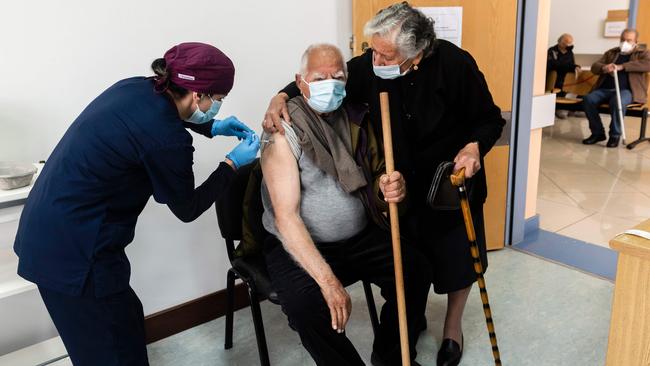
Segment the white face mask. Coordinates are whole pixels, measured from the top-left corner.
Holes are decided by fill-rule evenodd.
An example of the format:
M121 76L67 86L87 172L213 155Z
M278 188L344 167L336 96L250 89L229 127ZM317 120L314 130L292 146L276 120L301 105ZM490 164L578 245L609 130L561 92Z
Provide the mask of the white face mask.
M401 66L409 59L405 59L403 62L398 65L377 66L373 65L373 71L375 75L383 79L394 79L398 77L403 76L408 70L403 73L401 71Z
M621 53L626 54L632 52L635 47L635 45L629 42L625 41L620 43L620 47Z

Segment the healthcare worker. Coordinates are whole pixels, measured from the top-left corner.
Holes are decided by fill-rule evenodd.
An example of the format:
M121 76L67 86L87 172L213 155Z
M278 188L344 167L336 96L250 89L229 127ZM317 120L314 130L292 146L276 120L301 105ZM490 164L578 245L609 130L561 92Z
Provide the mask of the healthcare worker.
M226 190L237 168L254 160L259 148L259 140L253 131L232 116L222 121L213 120L233 84L234 66L226 55L211 45L199 43L183 43L172 48L151 64L156 77L134 77L117 82L90 103L69 128L48 159L25 204L14 246L19 259L18 274L35 283L74 365L148 365L145 340L143 307L129 283L130 265L124 250L133 239L137 220L151 195L158 203L165 204L184 223L194 220L213 204L221 192ZM208 135L236 136L242 141L199 187L194 186L192 137L184 127L191 127Z

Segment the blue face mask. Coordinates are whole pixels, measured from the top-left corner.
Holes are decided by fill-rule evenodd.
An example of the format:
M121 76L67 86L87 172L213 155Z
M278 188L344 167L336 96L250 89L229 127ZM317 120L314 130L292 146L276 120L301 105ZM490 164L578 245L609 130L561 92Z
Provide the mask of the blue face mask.
M197 124L201 124L211 122L217 114L222 104L222 101L214 100L210 97L212 104L210 108L205 112L201 111L197 104L196 110L193 113L186 121L192 123Z
M342 102L346 95L345 84L342 80L330 79L319 81L314 81L310 83L306 82L303 77L303 81L309 86L310 96L308 99L308 105L313 109L321 113L328 113L337 109L341 106Z
M375 75L383 79L394 79L404 75L408 70L401 74L400 67L409 59L405 59L403 62L398 65L377 66L373 65L373 71Z

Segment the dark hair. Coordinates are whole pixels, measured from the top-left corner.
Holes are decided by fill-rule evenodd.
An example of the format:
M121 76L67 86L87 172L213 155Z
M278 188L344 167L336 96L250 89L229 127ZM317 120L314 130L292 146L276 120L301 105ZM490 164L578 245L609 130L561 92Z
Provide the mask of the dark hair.
M639 32L634 28L627 28L623 30L620 36L620 38L622 38L624 34L629 33L634 33L635 35L635 42L638 42Z
M153 61L151 65L152 70L155 74L154 78L155 80L155 88L157 92L162 93L166 91L170 91L175 98L179 98L183 97L189 93L189 90L186 89L177 85L170 80L168 71L166 67L166 62L164 58L158 58Z

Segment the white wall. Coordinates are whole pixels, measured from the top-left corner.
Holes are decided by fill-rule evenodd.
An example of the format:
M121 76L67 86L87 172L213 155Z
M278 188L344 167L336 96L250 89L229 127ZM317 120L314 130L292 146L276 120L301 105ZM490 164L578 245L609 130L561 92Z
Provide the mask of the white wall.
M0 69L2 73L0 92L0 160L34 161L46 159L71 122L94 97L117 80L136 75L150 75L149 63L175 44L185 41L200 41L213 44L230 56L236 67L235 85L223 106L220 116L234 114L258 131L270 97L294 77L302 51L312 42L335 42L349 57L348 40L351 33L351 0L313 0L253 1L197 0L190 2L164 0L127 1L40 0L5 2L0 13ZM138 223L135 241L129 246L128 254L132 262L132 286L141 297L147 314L152 313L224 288L227 263L224 244L218 230L213 209L191 224L182 224L165 207L150 201ZM211 140L195 136L195 171L198 184L205 179L235 144L232 139L219 138Z
M573 35L575 46L574 53L578 54L601 54L618 44L618 40L613 38L606 38L603 36L604 30L604 22L607 17L608 10L615 10L628 9L629 5L629 0L552 0L551 7L551 15L548 47L555 45L559 36L564 33L569 33Z

